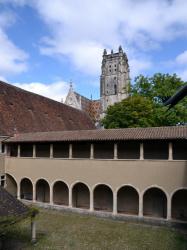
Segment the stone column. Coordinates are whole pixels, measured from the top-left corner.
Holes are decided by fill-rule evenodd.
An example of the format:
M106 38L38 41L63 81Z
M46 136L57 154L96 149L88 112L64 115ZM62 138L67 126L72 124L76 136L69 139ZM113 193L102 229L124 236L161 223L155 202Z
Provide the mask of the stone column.
M172 142L169 142L168 146L169 148L168 160L173 160L173 146Z
M117 143L114 143L114 158L115 160L118 159L118 147Z
M69 144L69 159L72 159L72 144Z
M53 144L50 144L50 158L53 158Z
M33 144L33 158L36 158L36 146L37 145Z
M17 199L20 199L20 184L18 184L17 187Z
M144 150L143 143L140 143L140 160L144 160Z
M32 215L31 220L31 242L34 243L36 242L36 226L35 215Z
M139 215L138 213L139 217L143 217L143 195L141 194L139 194Z
M53 205L53 189L51 185L50 188L50 204Z
M90 195L90 211L93 212L94 210L94 205L93 194L93 190L91 190Z
M5 146L3 147L5 147L4 151L5 155L8 155L8 148L6 143Z
M90 159L94 159L94 144L90 144Z
M72 208L72 187L70 187L69 190L69 207Z
M33 202L36 202L36 185L37 184L33 183Z
M20 158L20 144L18 144L17 153L17 157Z
M113 192L113 215L117 215L117 192Z
M167 220L171 220L171 201L170 197L167 197Z
M2 143L0 141L0 153L2 153Z

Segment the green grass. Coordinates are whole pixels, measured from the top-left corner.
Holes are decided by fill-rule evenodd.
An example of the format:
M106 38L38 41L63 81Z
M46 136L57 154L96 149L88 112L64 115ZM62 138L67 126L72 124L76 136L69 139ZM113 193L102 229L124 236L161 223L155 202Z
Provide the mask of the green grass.
M187 250L187 240L184 234L171 229L147 226L139 224L116 221L108 219L97 218L93 216L85 216L64 212L60 212L52 210L40 210L40 213L37 217L37 242L34 246L30 242L30 221L26 220L11 228L7 234L6 238L11 246L6 249L11 249L15 250L20 249L25 249L58 250L64 249L81 250L126 250Z

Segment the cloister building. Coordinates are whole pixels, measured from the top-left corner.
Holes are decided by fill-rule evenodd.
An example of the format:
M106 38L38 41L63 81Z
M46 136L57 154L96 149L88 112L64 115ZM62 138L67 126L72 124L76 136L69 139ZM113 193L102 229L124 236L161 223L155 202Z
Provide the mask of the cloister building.
M50 99L21 89L0 81L0 184L18 199L44 206L49 206L61 209L68 209L80 212L93 213L101 215L110 215L115 217L132 218L162 221L176 221L184 223L187 219L187 126L164 127L154 128L102 129L96 130L92 121L86 113Z
M4 182L7 190L19 199L28 200L40 204L48 204L53 207L72 209L79 211L86 211L90 213L112 214L114 216L124 216L170 221L178 221L184 223L187 219L187 126L177 126L175 127L143 128L111 129L107 130L85 130L63 131L40 132L17 134L3 141L4 152L1 156L0 161L0 166L6 175Z

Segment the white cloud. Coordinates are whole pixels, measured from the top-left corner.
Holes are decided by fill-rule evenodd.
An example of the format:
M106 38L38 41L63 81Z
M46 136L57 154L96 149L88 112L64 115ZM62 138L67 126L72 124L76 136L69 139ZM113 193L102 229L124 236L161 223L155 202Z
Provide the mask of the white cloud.
M13 44L2 30L0 30L0 53L1 57L0 64L0 74L5 76L10 74L21 73L27 70L27 64L26 62L27 58L27 54L22 50L17 47Z
M61 101L63 99L64 102L69 88L69 84L63 81L60 81L59 79L59 81L47 84L45 83L36 82L28 83L14 83L14 85L21 88L34 93L42 95L55 100L57 101Z
M130 69L133 69L130 72L131 78L133 81L134 77L135 77L140 74L144 71L150 69L152 66L152 62L150 60L141 58L142 59L133 59L129 61Z
M187 65L187 50L186 50L180 54L176 57L176 62L181 65Z
M187 81L187 68L185 69L181 72L180 71L180 75L182 79L182 80Z
M11 74L15 74L25 72L27 69L27 60L28 56L26 52L16 46L10 39L7 35L5 30L8 26L12 25L15 21L15 15L10 12L0 12L0 53L1 57L0 64L0 76L1 74L4 78L5 77Z
M7 82L8 82L6 78L5 77L0 75L0 81Z
M177 56L175 60L175 64L177 68L177 74L185 81L187 81L187 50L184 51Z
M53 56L57 56L68 57L76 68L84 73L93 75L97 75L100 71L101 51L105 48L117 48L121 43L125 50L134 49L136 48L137 54L135 53L128 55L129 59L137 63L132 63L132 68L134 64L139 69L132 69L132 71L139 71L142 67L146 69L151 64L137 56L139 50L145 51L159 47L162 41L169 41L183 35L187 35L187 17L186 13L187 5L187 0L176 0L172 1L164 0L146 0L142 1L136 0L97 0L93 1L89 0L79 0L75 1L71 0L37 0L33 0L33 7L36 8L42 19L51 30L51 35L41 41L41 53Z
M134 51L127 54L131 65L131 70L132 74L141 73L141 70L148 69L153 65L150 58L146 61L148 50L158 49L161 46L163 41L170 41L182 36L187 38L187 17L186 13L187 5L187 0L111 0L75 0L32 0L28 1L24 0L0 0L0 3L7 2L20 6L26 4L37 10L44 23L48 26L50 33L47 37L41 38L40 45L40 50L42 54L58 57L66 57L72 62L74 67L85 74L96 75L100 74L101 56L103 48L117 49L120 43L126 51ZM141 52L142 57L138 56Z

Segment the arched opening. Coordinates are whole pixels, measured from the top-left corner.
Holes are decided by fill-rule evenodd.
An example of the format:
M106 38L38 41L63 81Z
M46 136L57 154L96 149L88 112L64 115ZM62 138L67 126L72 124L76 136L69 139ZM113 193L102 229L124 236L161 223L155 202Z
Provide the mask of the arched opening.
M17 184L15 180L11 175L7 174L6 175L6 190L15 197L17 197Z
M173 196L172 199L171 210L172 208L172 218L175 219L181 220L183 221L187 221L187 190L183 189L176 191Z
M49 202L50 198L49 199L50 195L50 190L49 185L46 180L42 179L41 179L37 181L36 186L36 200L40 202Z
M22 178L20 185L21 199L32 200L33 198L33 187L32 183L28 178L24 178L23 180Z
M111 212L113 211L113 193L111 189L107 185L101 184L94 189L94 210L99 210Z
M83 183L79 183L75 184L72 190L72 203L73 207L81 208L85 209L89 209L90 205L90 195L89 188Z
M54 204L63 205L68 206L69 202L69 192L68 187L65 183L61 181L57 181L57 183L56 181L53 187L53 200Z
M120 188L117 194L117 209L118 213L121 213L134 215L138 215L139 209L139 197L138 193L135 188L134 188L130 186L124 186Z
M153 188L148 189L144 194L143 199L143 215L146 216L157 217L162 218L166 218L167 216L167 199L166 195L161 189L153 187Z

